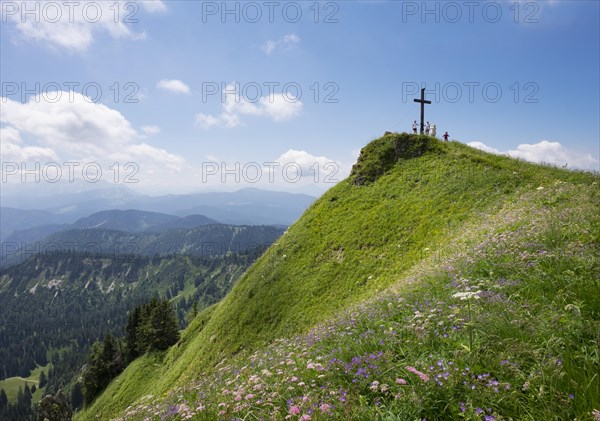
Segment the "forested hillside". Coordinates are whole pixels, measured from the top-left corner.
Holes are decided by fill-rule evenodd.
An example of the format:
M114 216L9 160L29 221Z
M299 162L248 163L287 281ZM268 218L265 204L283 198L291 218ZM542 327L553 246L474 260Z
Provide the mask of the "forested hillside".
M3 244L0 266L7 267L18 263L31 256L38 254L51 254L58 251L62 251L120 256L163 256L177 254L199 256L214 256L245 251L261 245L270 244L282 234L282 227L266 226L236 226L220 224L212 224L189 229L172 229L162 232L130 232L100 229L71 229L56 233L32 244L23 245L14 243Z
M60 388L70 393L74 377L83 366L94 342L100 340L106 335L124 336L129 310L156 297L163 297L171 302L175 309L180 329L186 326L193 311L198 311L219 301L248 267L265 249L264 245L247 248L244 252L213 256L161 256L147 257L132 255L119 256L72 252L56 252L36 255L17 265L0 272L0 354L0 376L7 379L16 376L26 377L37 367L45 367L45 393L54 393Z

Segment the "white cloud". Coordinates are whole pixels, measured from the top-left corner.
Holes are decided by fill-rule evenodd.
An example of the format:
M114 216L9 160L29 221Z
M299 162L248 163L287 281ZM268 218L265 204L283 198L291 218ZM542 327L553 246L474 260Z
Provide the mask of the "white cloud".
M212 115L203 113L199 113L195 115L196 123L205 129L213 127L218 127L233 128L241 125L242 123L238 115L227 112L223 112L216 116Z
M101 104L94 103L88 98L78 93L73 92L60 94L51 94L46 97L59 98L56 102L48 102L45 95L32 96L26 104L8 99L3 99L4 103L1 109L0 119L4 123L22 132L28 133L55 149L63 149L82 154L96 154L102 151L105 147L116 148L134 139L136 132L125 118L119 112Z
M272 40L268 41L262 46L263 51L267 54L271 54L275 49L277 45L278 44L274 41L270 41Z
M40 1L32 2L7 2L2 8L2 22L12 22L16 30L18 36L24 40L38 42L58 51L65 50L71 52L85 52L92 44L97 33L105 32L115 39L145 39L145 32L135 32L127 21L139 18L139 5L143 4L143 9L150 13L162 11L166 9L164 2L159 0L145 1L89 1L85 0L77 2L44 2ZM120 7L114 7L118 2Z
M63 92L62 96L51 94L30 97L29 102L21 103L5 98L0 98L3 104L0 108L0 121L3 125L2 130L2 146L3 160L5 152L25 160L56 159L103 162L118 160L123 162L132 161L141 161L149 167L156 165L166 165L171 169L184 164L183 158L169 153L163 149L156 148L145 143L138 143L143 136L135 130L127 119L118 111L94 102L80 94ZM39 146L23 146L22 134L26 134L32 141L36 141ZM47 102L47 97L60 99L54 102ZM158 128L154 126L149 126L151 131Z
M132 158L137 161L154 161L159 162L165 165L170 169L177 172L181 171L184 161L182 157L172 154L161 148L154 147L145 143L133 144L127 147L126 152L130 159Z
M486 152L497 154L502 154L504 153L499 150L494 148L486 145L484 143L475 141L476 142L472 142L468 143L469 146L482 150Z
M141 129L144 134L149 135L154 135L160 133L160 127L155 125L151 125L153 126L142 126Z
M164 79L159 81L157 85L158 88L169 91L173 93L190 94L190 87L180 80L175 79L171 80Z
M329 188L348 176L350 171L351 165L345 165L341 162L324 156L319 156L313 155L306 151L290 149L275 160L278 166L274 167L265 168L264 171L275 176L275 179L279 178L283 185L290 185L290 180L296 185L295 179L300 178L298 185L306 187L311 185L316 188Z
M32 146L22 146L22 139L19 131L11 127L6 127L4 128L0 128L0 138L1 142L0 155L0 159L4 162L16 162L18 163L34 161L42 161L46 162L51 161L55 161L59 158L51 148Z
M159 12L163 12L167 10L166 5L164 1L160 0L143 0L145 1L141 1L142 6L149 12L152 13Z
M202 113L196 114L196 123L204 128L219 127L233 128L242 124L240 117L242 115L257 116L267 117L276 122L280 122L288 120L298 116L302 112L303 104L300 100L286 93L275 93L262 97L256 101L250 101L240 95L236 84L227 85L224 91L225 95L225 101L222 105L222 112L218 115L214 115Z
M589 170L600 170L600 162L589 153L584 153L568 149L559 143L546 140L533 144L520 144L514 149L504 152L486 145L480 142L470 142L468 145L485 151L497 154L505 154L516 158L520 158L531 162L553 164L559 166L568 166L569 168Z
M268 40L261 48L268 56L276 50L288 50L292 48L296 45L300 43L301 39L297 35L292 33L293 34L288 34L281 38L277 40Z
M301 168L302 176L307 177L314 177L314 175L317 171L317 167L321 171L327 170L328 172L339 171L341 164L337 161L328 158L324 156L315 156L303 150L298 150L290 149L275 160L281 166L292 164L297 167Z

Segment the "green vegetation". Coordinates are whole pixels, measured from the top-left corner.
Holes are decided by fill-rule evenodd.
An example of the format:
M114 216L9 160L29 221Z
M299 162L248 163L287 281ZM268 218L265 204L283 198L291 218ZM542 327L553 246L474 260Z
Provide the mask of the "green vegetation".
M30 388L34 385L38 385L38 381L28 378L16 377L13 377L0 381L0 389L5 391L9 403L10 402L15 402L19 391L19 389L24 389L25 385L28 385Z
M17 395L13 402L9 401L6 393L4 389L0 389L0 419L5 420L13 420L21 419L25 420L30 419L33 412L32 404L33 394L37 390L35 384L30 387L29 383L25 382L24 387L18 387Z
M7 397L7 402L16 402L19 390L19 388L24 389L25 385L28 385L32 390L32 402L36 402L41 398L43 389L45 386L47 381L45 372L46 373L51 365L47 365L43 367L39 366L34 369L28 377L24 378L16 376L17 377L11 377L0 381L0 390L4 390ZM36 390L32 389L35 384Z
M479 151L456 142L446 143L424 137L393 133L366 146L350 178L328 191L253 265L223 301L198 314L183 334L179 346L141 357L128 367L91 406L75 416L80 419L113 417L171 419L259 418L292 419L433 419L593 419L592 410L600 409L599 360L600 336L600 231L598 175L537 165Z
M127 335L124 341L113 338L110 334L106 335L102 344L96 342L92 348L92 352L82 373L82 390L85 403L91 403L94 399L131 361L147 352L158 351L164 351L177 342L180 336L178 328L178 322L170 303L166 300L159 300L155 298L149 303L135 307L130 314L126 330Z

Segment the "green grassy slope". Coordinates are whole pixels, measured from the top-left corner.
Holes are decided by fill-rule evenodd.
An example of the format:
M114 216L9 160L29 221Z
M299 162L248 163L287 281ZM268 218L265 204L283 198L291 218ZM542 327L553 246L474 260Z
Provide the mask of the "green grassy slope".
M156 399L177 386L189 386L203 372L231 357L242 364L251 352L262 349L277 338L289 338L333 317L341 311L372 298L386 296L390 287L417 295L430 293L430 299L447 300L440 285L464 271L491 276L495 266L519 267L516 262L488 261L489 267L476 267L483 256L466 252L483 243L488 236L527 230L536 215L570 207L575 199L584 211L585 234L570 233L583 245L598 245L598 220L590 220L593 208L598 205L598 176L536 165L479 151L456 142L445 143L429 138L402 134L385 136L372 142L364 148L350 178L328 191L250 269L223 301L198 316L186 331L180 344L165 353L143 357L125 371L90 408L78 415L78 419L106 418L120 414L126 406L143 397ZM358 420L377 415L373 412L360 413L356 408L380 407L368 395L354 390L357 405L353 410ZM448 345L452 350L470 350L483 334L474 338L471 331L468 340L463 337ZM558 229L545 227L546 237L559 249L569 237ZM586 293L581 289L573 295L577 298L593 298L598 289L597 278ZM587 316L599 319L600 308L580 304L577 308L587 308ZM598 262L593 260L586 273L597 276ZM338 343L343 348L362 347L354 341ZM334 384L343 388L350 379L336 379ZM416 408L407 419L425 414ZM597 386L597 381L590 377L588 391ZM454 259L455 265L448 269L448 258ZM427 349L438 351L438 344ZM528 275L532 281L540 277Z

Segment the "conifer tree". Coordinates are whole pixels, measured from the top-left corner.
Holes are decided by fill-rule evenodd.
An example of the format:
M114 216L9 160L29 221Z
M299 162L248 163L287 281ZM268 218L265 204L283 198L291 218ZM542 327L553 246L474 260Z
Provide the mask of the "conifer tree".
M178 322L176 315L171 305L168 301L165 300L158 303L155 308L152 309L151 318L151 323L152 339L151 348L159 350L165 350L178 341L180 336Z
M129 315L128 322L126 329L126 360L128 364L141 354L138 344L138 331L140 330L141 320L141 306L136 306Z
M42 370L39 377L39 387L41 388L45 387L45 386L47 382L47 377L44 371Z
M8 404L8 401L6 393L4 389L0 389L0 412L6 408Z

